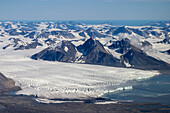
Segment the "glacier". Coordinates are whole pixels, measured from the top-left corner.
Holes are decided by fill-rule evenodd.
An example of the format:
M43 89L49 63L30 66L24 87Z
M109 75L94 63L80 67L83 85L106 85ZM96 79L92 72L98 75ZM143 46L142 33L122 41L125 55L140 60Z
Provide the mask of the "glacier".
M160 59L170 64L170 58L168 54L161 52L169 49L170 45L168 43L157 43L169 38L170 35L169 30L169 22L165 23L167 26L155 26L151 25L137 26L118 26L106 24L94 25L87 25L78 23L74 25L69 22L64 23L52 22L31 22L31 25L25 22L0 22L0 63L1 67L0 70L3 74L12 79L17 83L15 84L19 86L23 89L15 93L17 94L38 96L37 101L50 103L51 101L47 99L77 99L94 98L102 96L106 93L111 92L122 90L133 90L133 85L128 83L128 81L146 79L154 76L159 74L159 72L155 70L155 71L148 70L148 71L129 68L131 66L128 62L124 62L127 68L114 67L104 66L85 64L79 64L86 62L77 60L76 59L75 63L67 63L54 61L48 62L50 61L36 60L30 59L31 56L43 50L48 47L52 48L61 45L60 41L66 40L72 42L76 46L82 45L86 40L92 37L97 40L99 40L107 51L120 60L123 54L117 52L119 48L112 49L108 47L108 46L121 39L127 38L131 40L132 44L138 47L140 47L141 42L146 41L150 42L153 45L152 48L140 48L149 55L159 60ZM32 49L26 49L22 50L16 49L23 45L25 47L34 42L42 43L43 46L37 46ZM76 56L81 58L82 53L77 52ZM68 51L68 48L64 48L65 51ZM9 46L5 49L2 49L7 46ZM52 43L46 43L49 41ZM16 42L14 41L20 39Z
M94 98L99 97L104 94L108 92L125 89L130 89L132 88L128 83L126 87L126 82L130 80L144 79L152 77L160 73L157 71L148 71L126 68L121 68L105 66L94 65L84 64L69 63L57 62L58 61L53 62L38 60L33 60L29 57L41 49L39 48L31 50L17 50L19 51L6 50L0 53L0 66L1 64L0 72L4 73L8 77L13 79L17 83L15 84L19 86L23 89L15 93L18 94L39 96L40 98L53 99L77 99Z

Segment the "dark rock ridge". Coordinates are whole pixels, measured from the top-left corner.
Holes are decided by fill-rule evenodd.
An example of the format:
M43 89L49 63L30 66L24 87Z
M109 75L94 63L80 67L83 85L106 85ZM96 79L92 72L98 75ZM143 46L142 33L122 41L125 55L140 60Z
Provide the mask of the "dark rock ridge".
M148 38L150 33L151 32L149 32L146 30L142 31L138 29L130 28L128 29L139 35L140 36L144 36L142 37ZM156 35L157 32L156 31L154 35ZM158 35L158 34L157 33L157 35Z
M9 33L9 35L13 36L24 35L28 33L26 31L22 31L18 32L17 29L8 29L10 30L5 30L5 32Z
M20 43L25 43L23 41L18 38L11 38L8 40L13 40L14 44L14 47L18 45Z
M155 31L151 31L151 34L157 37L161 36L162 34L163 33L159 33Z
M166 62L159 60L150 56L149 56L141 50L137 48L136 47L131 45L131 49L128 52L121 56L122 61L126 62L126 63L130 64L130 67L137 68L137 69L152 70L169 70L170 68L170 64L166 63Z
M31 32L27 35L24 37L28 37L32 39L35 37L36 32L34 31L32 32Z
M54 35L60 38L61 36L67 39L74 39L75 37L73 34L67 31L51 31L51 35Z
M15 82L11 79L7 78L1 73L0 74L0 92L4 92L13 91L20 90L21 88L17 86L15 86Z
M43 31L36 37L39 38L48 38L50 34L51 33L47 31Z
M170 44L170 38L166 38L163 40L156 43L161 43Z
M140 36L147 37L145 38L149 37L150 32L147 32L147 30L142 31L142 30L131 28L129 28L125 26L121 27L115 28L110 28L110 29L107 33L107 34L118 35L120 33L126 33L130 35L133 33L138 34ZM156 36L156 33L155 34Z
M166 54L170 55L170 48L169 50L163 51L161 52L164 53L168 53Z
M112 27L105 33L108 34L112 35L115 29L118 29L116 27Z
M14 42L11 44L9 44L3 47L3 49L6 49L11 46L15 47L21 43L22 44L24 44L24 42L18 38L11 38L8 40L12 40Z
M129 28L124 26L122 27L114 28L110 28L108 32L106 32L107 34L118 35L120 33L126 33L130 35L133 33L138 34L140 36L147 38L151 37L149 36L150 34L156 37L160 37L162 34L162 33L159 33L155 31L151 31L154 29L146 28L147 29L143 28L141 30L139 29ZM164 33L163 34L167 34L167 32L162 32Z
M14 51L15 50L19 50L30 49L34 49L38 47L39 46L44 46L36 40L36 41L29 43L25 43L21 40L18 38L11 38L8 40L13 40L13 43L11 44L9 44L3 47L3 49L6 49L11 46L15 47Z
M165 25L170 23L170 22L166 21L168 22L162 21L158 22L152 22L144 25L147 25L159 27L167 27L167 25Z
M132 44L129 42L131 41L127 38L121 40L110 42L113 44L109 45L108 46L109 49L114 49L118 48L118 50L116 52L123 54L126 53L130 48L131 50ZM140 49L147 47L152 48L152 44L147 41L140 42L141 44L136 45L138 44L134 45L138 47L136 48L142 48Z
M41 43L37 42L33 42L29 44L28 44L24 46L25 45L21 45L17 48L14 50L19 50L30 49L34 49L38 47L39 46L43 46Z
M87 37L86 36L84 32L80 32L79 35L83 37Z
M55 41L51 39L48 39L44 41L47 45L52 45L56 43Z
M170 53L170 49L166 51L169 55Z
M13 45L11 44L9 44L5 46L4 45L3 49L7 49L9 47Z
M106 51L104 47L98 40L95 40L91 38L87 40L84 44L77 47L78 51L82 53L83 54L82 58L83 56L83 61L85 61L85 63L90 64L96 64L100 65L115 66L124 67L125 65L121 63L121 61L113 56L112 55L110 52Z
M152 44L150 42L146 41L144 41L143 43L142 41L142 46L145 47L146 46L150 46L151 48Z
M122 54L121 59L118 59L113 56L109 51L105 49L103 45L97 40L90 38L82 45L81 45L76 48L72 43L67 41L63 41L61 45L56 47L52 49L51 47L47 48L40 52L32 56L31 58L36 59L40 59L52 61L72 62L79 61L84 61L84 63L89 64L104 65L108 66L123 67L129 67L138 69L151 70L166 70L170 69L170 64L167 63L163 61L159 60L147 55L145 52L140 49L136 47L131 44L129 39L122 39L121 41L117 41L112 44L109 48L113 49L118 48L120 48L116 51ZM80 57L76 57L77 51L77 50L83 55ZM144 44L142 45L149 45L151 44L147 42L143 42ZM67 47L67 50L65 50L65 47Z
M76 59L76 55L77 51L76 48L71 42L67 41L62 41L62 42L57 45L58 46L51 48L53 47L49 47L40 52L36 54L31 57L33 59L40 59L52 61L56 61L67 62L74 62Z
M114 49L119 48L116 52L123 54L127 52L131 47L130 40L126 38L124 39L123 39L119 41L114 41L112 45L108 46L109 49Z
M126 39L121 39L123 40L113 42L113 44L109 46L107 46L111 49L117 49L116 53L117 52L122 54L121 59L121 61L125 64L126 64L127 67L137 68L138 69L153 70L157 70L170 69L170 64L167 63L163 61L159 60L156 59L152 57L147 55L145 52L131 44L129 39L125 38ZM142 44L140 48L147 46L148 47L152 47L152 44L147 41L142 42L140 43Z
M122 62L118 59L112 56L109 52L105 50L103 45L98 41L91 38L84 43L84 44L79 46L76 48L71 42L67 41L62 41L62 44L59 46L54 47L56 48L50 48L52 47L47 48L40 52L32 56L31 58L36 59L40 59L52 61L72 62L79 60L83 61L88 64L95 64L100 65L115 66L124 67L125 65L121 63ZM82 56L79 58L80 57L76 57L78 50L81 54L82 52ZM66 47L67 49L67 50L65 49Z
M95 37L101 38L105 38L107 36L100 33L96 30L92 28L89 28L84 31L79 33L80 36L85 37L86 37L85 33L87 33L87 35L91 38L97 38Z
M62 37L68 39L74 39L75 37L73 34L67 31L56 31L54 30L50 32L48 31L42 31L38 36L37 34L37 38L49 38L49 35L52 35L58 37L56 38L61 38ZM30 33L27 37L31 37L31 38L35 37L35 33L34 32Z
M132 32L128 27L127 29L124 25L123 27L120 27L115 30L114 30L112 34L114 35L118 35L119 33L123 33L132 34Z

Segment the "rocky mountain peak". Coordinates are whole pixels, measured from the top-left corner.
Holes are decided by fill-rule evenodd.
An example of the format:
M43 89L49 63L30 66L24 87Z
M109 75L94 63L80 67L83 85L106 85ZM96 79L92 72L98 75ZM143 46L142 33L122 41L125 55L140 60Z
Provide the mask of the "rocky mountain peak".
M49 47L38 53L32 56L31 58L36 59L40 59L52 61L56 61L69 62L74 62L76 59L77 50L75 46L70 42L68 41L64 41L64 40L62 41L56 45L52 47Z
M92 50L96 48L97 50L97 48L101 50L101 51L105 51L103 45L97 40L90 38L84 43L84 44L77 47L80 52L84 54L82 55L88 55Z
M114 29L113 35L118 35L119 33L123 33L132 34L132 31L128 28L124 26L122 27L118 27L115 31Z

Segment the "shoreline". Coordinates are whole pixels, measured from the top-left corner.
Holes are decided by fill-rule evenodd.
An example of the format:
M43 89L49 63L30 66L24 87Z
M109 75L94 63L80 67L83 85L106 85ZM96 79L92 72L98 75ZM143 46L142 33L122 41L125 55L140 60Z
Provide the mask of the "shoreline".
M138 80L136 80L135 79L134 84L130 84L133 86L131 86L132 88L128 89L126 87L118 88L115 90L106 92L99 96L95 97L91 97L77 98L51 98L43 97L35 95L28 95L20 94L16 94L17 91L12 92L8 92L5 94L10 95L21 97L20 96L26 97L30 97L34 99L36 101L40 103L54 104L57 103L82 103L95 104L99 103L106 104L114 103L114 104L131 103L139 103L139 102L132 99L129 99L123 100L116 98L118 99L111 98L103 95L108 95L109 93L120 92L120 93L125 91L129 91L133 90L133 88L137 82L141 83L139 82L142 81L146 81L152 78L153 78L153 77L150 78L142 79L138 81ZM155 75L154 77L156 76L157 77L162 76L162 74L158 74L160 75ZM151 103L153 102L144 102L147 103ZM153 101L154 104L155 102ZM129 82L131 82L130 80ZM20 91L19 89L18 91ZM161 104L163 104L162 102Z
M111 102L124 103L133 103L133 101L122 101L114 99L107 97L103 96L106 94L115 92L129 90L133 90L133 85L134 84L131 84L132 86L118 87L117 89L113 90L109 90L104 92L100 95L96 97L91 97L75 98L48 98L35 95L28 95L20 94L16 94L17 92L22 90L20 87L20 90L7 92L4 94L16 96L20 96L31 97L35 99L33 100L38 100L37 102L39 101L41 103L55 103L55 101L61 101L60 103L78 102L89 103L94 104L98 102L109 102L107 101ZM146 80L147 80L152 78L156 76L160 76L164 73L160 73L159 75L155 75L152 77L140 79L138 81L138 79L133 82ZM128 87L132 87L132 88L126 88ZM129 80L132 81L134 80ZM128 80L127 83L129 82ZM43 100L45 101L40 101ZM46 102L47 101L49 102Z
M160 74L170 75L170 70L157 70L161 73Z
M170 106L159 103L147 103L127 102L115 102L117 101L112 99L106 98L90 98L82 100L83 99L51 99L55 101L61 101L57 103L43 103L37 102L35 96L29 95L31 96L21 95L11 95L11 92L1 92L0 95L0 113L29 113L55 113L102 113L124 113L122 112L131 113L141 113L146 112L155 113L166 112L170 112ZM60 103L60 102L62 101L66 101L68 102Z
M33 97L29 96L17 96L6 94L7 95L0 94L0 113L19 113L17 112L24 113L48 113L91 113L124 113L122 112L130 113L134 113L138 112L139 113L148 112L153 113L166 112L170 112L170 106L165 105L158 103L121 103L101 104L83 103L78 102L62 103L40 103L34 100Z

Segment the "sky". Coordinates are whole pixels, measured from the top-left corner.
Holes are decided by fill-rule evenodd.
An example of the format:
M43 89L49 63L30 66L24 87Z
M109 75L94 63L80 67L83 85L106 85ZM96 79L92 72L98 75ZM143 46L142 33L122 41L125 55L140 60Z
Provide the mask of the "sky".
M170 20L170 0L0 0L0 20Z

